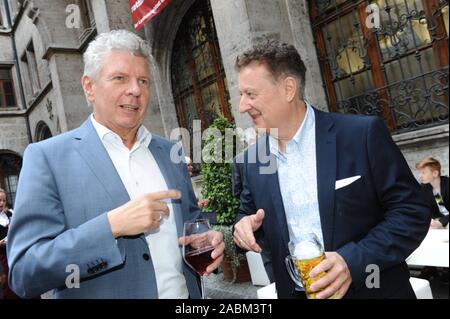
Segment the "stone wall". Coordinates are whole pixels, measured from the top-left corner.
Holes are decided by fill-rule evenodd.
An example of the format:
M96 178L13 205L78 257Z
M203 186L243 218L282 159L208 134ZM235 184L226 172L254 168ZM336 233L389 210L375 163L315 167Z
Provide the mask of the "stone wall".
M11 37L6 33L1 33L0 31L0 49L1 47L0 54L0 63L8 61L12 62L14 59L12 47Z
M53 136L61 133L60 124L58 123L58 119L57 115L55 111L54 100L54 91L48 92L34 108L29 117L30 126L32 137L34 142L36 142L37 125L42 122L46 124L50 130Z
M403 154L409 166L416 177L418 172L415 167L416 164L426 157L431 156L437 159L441 162L441 173L448 176L449 172L449 124L439 126L430 128L392 136L395 142L396 142Z
M74 54L56 53L50 59L50 67L54 92L53 106L55 110L55 114L59 119L62 132L75 128L85 121L87 117L93 110L88 106L81 85L81 79L83 72L83 67L82 56L79 54Z
M325 94L323 88L321 75L310 25L306 1L275 1L271 0L255 1L250 0L244 1L231 1L211 0L211 4L217 31L223 63L228 81L233 115L238 127L247 128L251 126L248 116L240 114L238 109L240 98L238 87L237 75L234 69L234 65L236 57L255 43L263 36L278 39L283 42L294 44L299 51L307 67L305 95L308 101L322 109L327 109Z
M17 153L22 155L25 149L28 144L27 132L25 118L21 116L8 117L0 116L0 150L6 150L13 151Z

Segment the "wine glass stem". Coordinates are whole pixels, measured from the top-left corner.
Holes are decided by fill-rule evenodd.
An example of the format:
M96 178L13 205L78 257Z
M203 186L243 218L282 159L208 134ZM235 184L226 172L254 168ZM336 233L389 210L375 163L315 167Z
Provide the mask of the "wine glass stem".
M205 291L205 287L204 276L200 276L201 287L202 299L206 299Z

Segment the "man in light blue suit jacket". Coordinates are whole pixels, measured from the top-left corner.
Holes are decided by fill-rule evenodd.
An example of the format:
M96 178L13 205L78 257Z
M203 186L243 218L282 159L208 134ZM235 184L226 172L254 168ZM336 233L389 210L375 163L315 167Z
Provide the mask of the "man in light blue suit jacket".
M179 243L185 221L197 219L200 214L185 163L174 161L170 156L174 143L150 133L142 126L149 99L149 48L143 40L131 32L120 30L99 35L89 46L84 56L85 68L82 84L88 101L93 107L94 114L78 129L29 146L25 152L16 198L14 219L10 227L8 250L10 270L9 279L12 289L22 297L35 297L54 288L56 298L197 298L201 296L197 274L183 263ZM206 269L209 274L221 263L224 247L221 233L213 232L213 263Z

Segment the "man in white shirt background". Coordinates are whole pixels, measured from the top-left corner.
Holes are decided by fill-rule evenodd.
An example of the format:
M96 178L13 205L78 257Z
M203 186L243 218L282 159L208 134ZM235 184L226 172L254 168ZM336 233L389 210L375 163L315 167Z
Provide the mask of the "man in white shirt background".
M16 198L15 218L10 228L8 252L10 257L10 282L14 291L23 297L33 297L52 289L56 298L200 298L200 290L197 276L183 261L179 244L184 222L198 218L200 214L184 160L174 163L169 156L174 143L152 134L142 125L148 106L150 87L149 47L140 37L123 29L101 34L90 43L84 55L85 66L82 84L88 102L93 108L93 114L77 129L36 144L31 144L25 152ZM224 246L221 233L214 232L212 259L216 260L207 268L208 274L218 267L222 259ZM67 278L71 269L77 269L80 276L67 285Z

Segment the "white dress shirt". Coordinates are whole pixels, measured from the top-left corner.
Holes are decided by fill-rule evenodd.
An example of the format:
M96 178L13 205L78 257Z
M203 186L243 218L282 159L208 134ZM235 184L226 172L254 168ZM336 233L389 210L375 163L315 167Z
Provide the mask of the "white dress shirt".
M7 227L9 224L9 220L8 216L7 216L5 211L1 211L0 214L0 225L4 227Z
M306 104L307 111L304 120L293 138L287 143L285 153L280 152L278 146L278 141L270 136L269 140L271 152L277 157L279 184L286 216L290 240L294 242L299 242L305 234L312 232L316 234L323 245L323 237L319 210L317 186L316 148L315 129L315 116L314 111L310 105Z
M156 192L168 189L166 182L154 157L148 147L152 138L151 133L142 125L138 130L135 144L130 150L124 145L120 137L115 133L99 123L91 116L91 120L121 179L128 193L131 200L146 193ZM175 219L172 205L168 202L170 212L168 217L164 217L159 228L145 234L154 266L159 298L172 298L176 299L187 298L189 295L182 267L183 263L180 249L178 243L178 238Z

